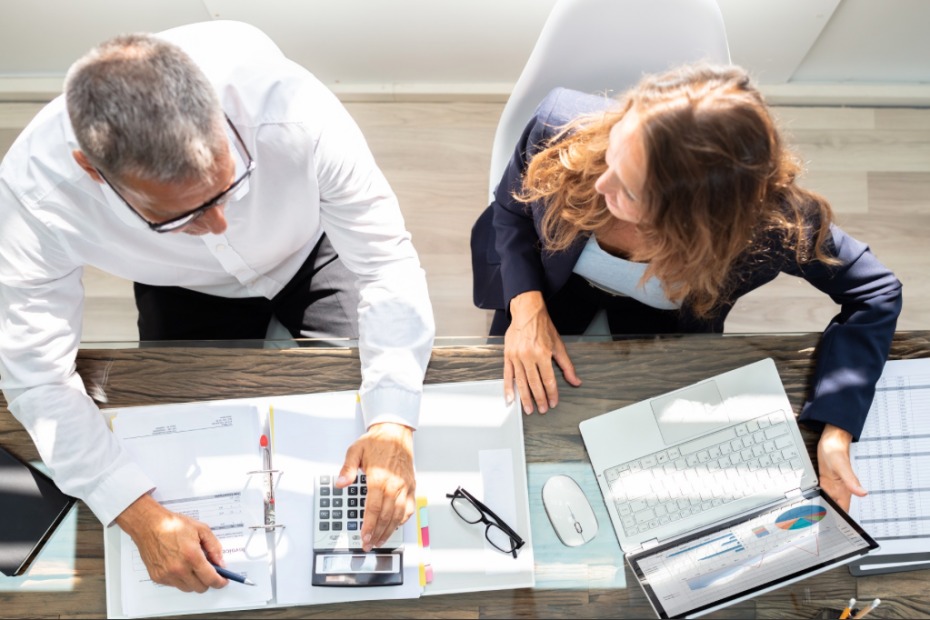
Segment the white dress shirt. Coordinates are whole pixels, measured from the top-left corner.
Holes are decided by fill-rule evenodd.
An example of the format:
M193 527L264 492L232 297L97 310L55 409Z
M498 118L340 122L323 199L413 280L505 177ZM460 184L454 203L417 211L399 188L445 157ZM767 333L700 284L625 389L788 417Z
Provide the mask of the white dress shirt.
M21 134L0 165L0 383L14 416L25 426L62 491L84 500L104 524L110 524L131 503L155 486L117 444L75 370L83 310L82 266L91 265L120 277L150 285L177 286L224 297L273 297L290 281L325 232L344 264L358 276L362 407L367 425L392 421L417 428L423 378L436 331L424 276L393 192L379 170L358 127L333 94L303 68L285 58L267 36L251 26L234 22L213 22L182 27L159 35L185 49L213 84L225 113L236 127L258 167L225 210L229 229L222 235L159 234L151 231L108 187L92 180L74 161L71 151L79 149L61 96L45 107ZM244 157L234 138L229 139L238 174L244 169Z

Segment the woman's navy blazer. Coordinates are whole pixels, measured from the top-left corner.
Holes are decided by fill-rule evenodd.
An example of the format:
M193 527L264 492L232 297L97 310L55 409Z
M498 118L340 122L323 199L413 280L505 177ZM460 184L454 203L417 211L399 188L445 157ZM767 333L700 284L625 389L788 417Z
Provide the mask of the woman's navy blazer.
M902 285L888 268L879 262L867 246L832 225L832 238L826 249L838 258L841 264L831 267L815 261L803 264L774 237L763 243L767 251L747 258L736 268L736 285L728 303L709 319L697 319L685 303L679 314L680 333L723 332L725 318L737 299L784 273L805 279L842 307L823 332L817 355L816 371L800 420L817 429L827 422L848 430L858 441L889 351L902 303ZM614 101L561 88L552 91L538 107L523 133L495 194L495 199L473 226L471 242L474 283L474 302L479 308L508 310L510 300L526 291L541 291L546 299L560 290L569 278L587 239L580 238L566 252L550 253L541 250L540 226L544 204L525 204L515 200L512 193L520 191L527 164L564 125L581 115L603 111Z

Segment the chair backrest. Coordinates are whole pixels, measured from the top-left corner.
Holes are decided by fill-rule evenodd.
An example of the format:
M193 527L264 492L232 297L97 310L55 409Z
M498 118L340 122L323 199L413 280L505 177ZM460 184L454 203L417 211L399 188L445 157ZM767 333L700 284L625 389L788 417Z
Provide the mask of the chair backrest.
M730 60L724 23L716 0L559 0L549 16L530 57L505 107L496 132L491 159L489 200L493 200L494 191L513 153L518 139L536 107L553 88L562 87L589 93L606 92L615 96L637 83L643 74L660 72L677 65L704 59L714 63L729 64Z

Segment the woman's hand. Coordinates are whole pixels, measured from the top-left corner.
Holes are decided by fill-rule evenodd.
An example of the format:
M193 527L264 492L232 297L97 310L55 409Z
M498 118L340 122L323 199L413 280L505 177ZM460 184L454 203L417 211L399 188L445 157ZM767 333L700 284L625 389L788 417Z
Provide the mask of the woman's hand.
M826 423L818 446L818 457L820 481L821 486L844 510L848 511L852 494L862 497L866 496L867 492L861 485L853 470L850 459L849 449L853 438L850 433L840 428Z
M526 415L532 413L534 399L541 415L558 404L558 390L551 362L553 358L562 370L566 380L575 387L581 385L564 345L548 313L541 292L531 291L517 296L510 303L512 322L505 335L504 362L504 381L506 397L508 404L514 400L513 385L515 379Z

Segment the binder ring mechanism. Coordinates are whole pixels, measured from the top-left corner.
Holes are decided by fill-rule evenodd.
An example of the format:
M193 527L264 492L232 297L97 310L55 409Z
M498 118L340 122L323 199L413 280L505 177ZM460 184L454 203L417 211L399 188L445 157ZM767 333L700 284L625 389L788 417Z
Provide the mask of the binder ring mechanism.
M256 474L264 474L268 476L269 487L271 490L271 497L273 497L273 474L278 473L283 473L283 470L271 469L266 469L247 472L249 476ZM259 530L272 531L278 528L285 529L285 525L272 522L264 525L249 526L249 530ZM268 498L265 499L266 513L268 513L270 508L273 514L273 509L269 503Z

